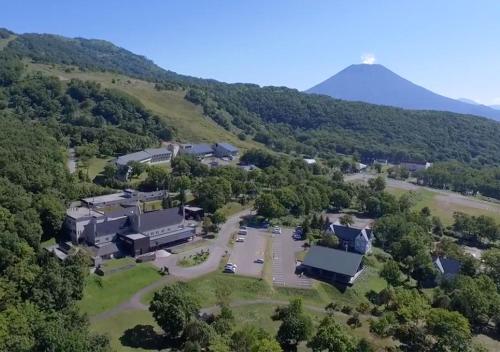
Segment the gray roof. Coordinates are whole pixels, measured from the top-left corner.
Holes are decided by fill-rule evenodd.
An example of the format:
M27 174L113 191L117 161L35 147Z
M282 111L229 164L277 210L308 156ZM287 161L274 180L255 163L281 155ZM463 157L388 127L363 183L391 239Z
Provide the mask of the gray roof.
M100 257L120 252L119 248L117 247L116 243L110 242L102 245L98 245L90 247L89 248L90 252L92 253L94 257Z
M461 267L462 266L461 262L455 259L451 258L441 257L437 257L435 261L435 263L441 273L447 275L456 275L460 273Z
M147 153L152 156L167 154L171 154L171 151L169 150L165 147L160 147L162 148L150 148L143 150Z
M312 246L309 250L304 260L303 264L307 266L316 268L349 276L353 276L357 273L363 258L363 255L356 253L348 252L341 250L320 246Z
M151 155L145 151L139 151L134 153L123 155L117 158L116 163L120 165L125 166L129 163L133 161L135 161L140 162L151 158Z
M181 224L183 220L183 214L181 208L172 208L144 213L140 215L140 225L139 230L140 232L147 231L177 224Z
M363 230L363 229L336 224L331 224L330 226L330 230L339 238L346 241L353 241ZM369 240L372 236L372 230L367 228L365 230Z
M184 151L189 154L196 155L202 155L209 154L213 153L213 147L209 144L192 144L190 148L185 148Z
M96 224L96 237L109 235L114 234L121 233L128 230L129 226L128 216L115 219L109 220L105 220L104 222ZM92 222L87 225L92 228L93 225Z
M223 148L230 152L238 152L239 150L239 149L231 144L223 142L221 143L217 143L218 146Z

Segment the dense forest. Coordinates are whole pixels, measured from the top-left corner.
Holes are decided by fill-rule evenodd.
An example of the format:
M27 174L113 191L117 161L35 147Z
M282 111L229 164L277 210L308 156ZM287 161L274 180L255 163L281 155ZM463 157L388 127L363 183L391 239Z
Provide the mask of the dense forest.
M41 248L40 241L57 235L63 220L66 200L93 192L96 186L75 182L66 170L61 142L52 133L49 129L36 122L23 122L11 114L0 116L0 338L0 351L108 351L108 340L103 336L91 334L88 329L88 322L78 311L75 304L82 297L85 278L89 272L86 257L78 253L69 260L62 263Z

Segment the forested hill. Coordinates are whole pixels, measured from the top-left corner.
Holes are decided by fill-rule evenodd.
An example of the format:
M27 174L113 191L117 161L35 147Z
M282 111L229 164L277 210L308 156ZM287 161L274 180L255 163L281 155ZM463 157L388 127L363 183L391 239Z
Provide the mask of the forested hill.
M161 81L168 80L188 82L197 82L196 78L180 75L170 71L162 69L144 56L138 55L104 40L77 38L70 38L49 34L28 33L20 35L10 42L4 50L25 57L31 58L34 62L72 65L89 70L103 70L117 72L133 77L153 81ZM3 30L4 33L9 31Z
M162 69L146 58L101 40L73 39L48 34L20 34L6 44L3 52L30 58L37 62L73 65L85 70L106 70L156 82L158 89L182 89L187 92L186 99L203 107L204 113L229 131L239 132L240 139L251 139L265 144L274 150L329 157L336 153L358 154L365 159L380 157L394 161L409 160L427 160L434 161L455 160L476 166L500 164L500 123L474 116L432 111L415 111L361 103L343 101L324 96L317 96L282 87L261 87L250 84L230 84L184 76Z

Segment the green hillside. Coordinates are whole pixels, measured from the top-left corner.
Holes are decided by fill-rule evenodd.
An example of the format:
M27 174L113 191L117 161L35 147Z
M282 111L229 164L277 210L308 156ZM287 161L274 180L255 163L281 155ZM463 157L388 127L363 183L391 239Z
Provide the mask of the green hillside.
M165 120L175 133L175 138L181 142L207 142L228 141L241 148L246 149L260 147L259 143L252 141L242 141L233 133L226 130L203 114L202 108L184 99L185 90L156 90L153 83L110 72L90 71L82 71L75 67L64 65L53 65L32 63L25 59L28 70L32 72L42 72L47 75L58 77L62 82L74 79L86 80L97 82L103 87L116 89L124 92L138 99L148 109Z
M106 41L64 37L46 34L20 34L4 48L4 52L25 57L38 64L74 65L86 71L99 71L116 72L152 83L150 87L144 88L147 83L115 84L118 88L135 96L160 116L172 120L172 129L177 130L180 138L205 140L216 139L227 134L228 140L235 141L236 134L263 144L276 151L320 155L326 158L335 157L337 153L359 155L362 159L385 158L395 162L420 160L441 161L456 160L477 168L500 165L500 123L475 116L436 111L414 111L362 103L342 101L325 96L313 95L282 87L261 87L250 84L230 84L182 75L163 69L150 60ZM187 92L186 98L200 107L186 106L182 99L184 93L172 92L176 88ZM204 114L224 128L217 128L210 122L201 123L201 108ZM68 78L78 74L53 71L60 76ZM158 92L151 88L153 83L166 91ZM89 78L94 74L87 72L81 74L81 78ZM232 130L234 134L228 134L224 130ZM109 87L110 79L103 83Z

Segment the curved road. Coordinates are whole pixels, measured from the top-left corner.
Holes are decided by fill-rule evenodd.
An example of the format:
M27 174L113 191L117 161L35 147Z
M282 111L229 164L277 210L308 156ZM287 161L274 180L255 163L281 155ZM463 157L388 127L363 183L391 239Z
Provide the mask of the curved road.
M141 300L144 295L165 285L177 281L183 281L193 279L217 270L223 256L230 251L228 244L231 235L238 229L240 221L242 217L250 214L252 210L245 210L230 217L221 227L217 236L210 245L200 248L196 248L180 254L173 254L168 257L155 259L155 264L160 267L166 266L169 268L170 274L136 292L129 300L111 309L90 317L91 322L97 321L109 318L119 314L126 310L131 310L135 309L142 310L147 310L148 306L144 305ZM208 259L200 265L192 267L181 267L176 264L180 256L188 255L192 252L197 252L201 249L209 249L210 253Z

